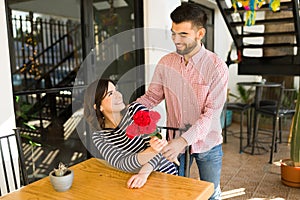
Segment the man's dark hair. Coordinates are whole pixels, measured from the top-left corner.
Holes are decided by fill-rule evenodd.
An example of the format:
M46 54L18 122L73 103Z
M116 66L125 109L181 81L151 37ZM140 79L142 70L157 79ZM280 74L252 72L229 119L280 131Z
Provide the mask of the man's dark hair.
M206 14L199 4L194 3L190 2L184 2L174 10L170 15L171 18L173 22L177 24L179 23L186 22L188 21L192 23L192 25L199 27L205 27L206 25L207 20L207 16Z

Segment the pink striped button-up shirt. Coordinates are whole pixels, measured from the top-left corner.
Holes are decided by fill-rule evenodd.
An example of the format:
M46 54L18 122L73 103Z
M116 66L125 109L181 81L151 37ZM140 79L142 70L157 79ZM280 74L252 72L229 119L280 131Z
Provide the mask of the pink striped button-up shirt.
M136 100L150 108L152 108L165 99L166 103L167 119L167 126L172 127L184 127L188 124L193 125L181 136L187 141L188 145L192 145L191 153L201 153L209 150L223 141L220 117L226 98L228 79L228 66L216 54L208 50L202 45L201 49L185 64L184 57L174 52L167 55L162 58L157 65L150 85L145 95Z

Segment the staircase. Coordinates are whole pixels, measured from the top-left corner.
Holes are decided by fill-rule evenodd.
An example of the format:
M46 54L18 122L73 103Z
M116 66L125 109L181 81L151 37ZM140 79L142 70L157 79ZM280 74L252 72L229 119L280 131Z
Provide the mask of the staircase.
M81 44L81 31L79 22L51 19L45 19L29 17L15 16L11 16L12 41L13 51L14 52L12 70L15 105L17 126L21 127L22 131L38 139L46 139L47 135L47 129L50 125L59 127L61 116L66 117L71 114L72 96L72 87L78 70L82 61Z
M299 4L297 0L281 1L280 10L275 12L271 11L268 3L263 4L256 12L255 24L250 26L245 26L245 22L246 10L241 6L235 11L231 4L224 0L216 0L218 6L232 37L235 47L241 56L238 65L238 74L245 75L250 75L299 76L300 74L300 31L299 8Z

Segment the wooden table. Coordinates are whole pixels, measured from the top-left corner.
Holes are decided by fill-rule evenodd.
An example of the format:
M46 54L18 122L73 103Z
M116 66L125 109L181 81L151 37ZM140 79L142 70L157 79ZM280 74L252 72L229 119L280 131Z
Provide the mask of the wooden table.
M201 200L208 199L213 193L214 188L212 183L201 181L194 179L166 174L157 172L153 172L149 177L147 182L142 189L127 189L126 184L127 180L131 177L131 173L126 173L115 169L109 166L105 163L95 158L89 159L70 168L74 170L74 181L71 189L65 192L57 192L53 189L48 176L47 177L23 187L19 190L8 194L0 198L3 200L41 200L86 200L84 199L92 200L96 199L113 200L118 200L122 199L127 200L141 200L176 199L181 199L192 200L197 199Z

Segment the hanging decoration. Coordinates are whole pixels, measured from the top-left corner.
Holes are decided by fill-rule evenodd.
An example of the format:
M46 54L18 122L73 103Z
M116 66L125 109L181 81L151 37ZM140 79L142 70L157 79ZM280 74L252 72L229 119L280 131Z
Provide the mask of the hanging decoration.
M269 6L270 10L273 10L271 11L276 12L280 10L280 0L270 0Z
M235 12L237 11L238 7L243 7L246 11L245 22L245 26L248 26L255 25L256 13L256 12L262 5L266 3L265 0L231 0L232 4L232 8L233 7ZM280 0L270 0L269 6L270 10L274 11L274 12L279 10L280 8Z

